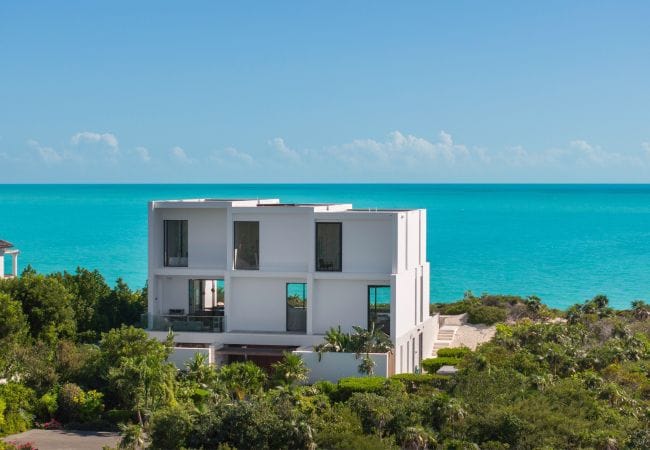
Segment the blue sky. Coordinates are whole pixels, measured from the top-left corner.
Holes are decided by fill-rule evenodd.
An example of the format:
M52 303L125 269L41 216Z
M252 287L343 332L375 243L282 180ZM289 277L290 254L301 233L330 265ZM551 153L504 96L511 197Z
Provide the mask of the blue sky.
M650 2L512 1L388 2L374 0L337 2L279 1L200 2L131 1L1 2L0 7L0 171L4 182L611 182L650 182Z

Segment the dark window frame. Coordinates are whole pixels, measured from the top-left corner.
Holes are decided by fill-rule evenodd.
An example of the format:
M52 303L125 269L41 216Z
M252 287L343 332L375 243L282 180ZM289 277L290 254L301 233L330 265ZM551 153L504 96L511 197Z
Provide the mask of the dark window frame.
M371 305L370 301L371 295L371 290L379 288L388 288L390 292L391 285L368 285L366 302L367 304L367 326L370 330L372 322ZM391 327L392 323L391 310L392 308L389 302L389 308L388 312L389 320L389 328ZM375 291L375 298L374 305L375 313L376 315L377 296ZM388 331L381 329L389 336L392 334L390 329ZM377 328L377 323L375 320L375 328Z
M245 220L241 221L237 220L233 222L233 270L259 270L260 266L260 222L252 220ZM257 232L258 232L256 245L257 265L256 267L249 267L245 268L237 267L237 236L237 223L256 223L258 228L257 227Z
M316 222L315 237L315 270L318 272L342 272L342 266L343 258L342 251L343 243L342 222ZM324 268L320 266L319 261L319 227L321 224L326 225L338 225L339 243L338 254L339 256L338 267L328 268Z
M183 237L182 239L183 231L183 227L186 227L186 232L188 239L187 247L189 247L189 221L186 219L164 219L163 222L163 233L164 237L163 242L163 261L164 267L189 267L189 249L187 248L183 249ZM168 222L181 222L180 233L180 246L181 254L185 253L186 261L184 265L178 264L173 265L169 264L169 260L170 256L168 252L169 243L168 234Z

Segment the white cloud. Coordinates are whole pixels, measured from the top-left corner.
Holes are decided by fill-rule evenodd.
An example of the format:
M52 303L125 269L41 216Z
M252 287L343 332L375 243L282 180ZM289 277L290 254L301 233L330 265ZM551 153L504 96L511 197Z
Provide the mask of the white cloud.
M58 163L64 160L64 155L54 150L53 148L41 145L38 141L31 139L27 141L28 145L34 149L35 149L40 159L44 162L49 164L52 163Z
M646 157L650 157L650 142L643 142L641 145L641 146Z
M249 154L245 152L239 150L233 147L228 147L222 150L217 150L213 151L209 158L212 161L216 162L220 164L227 164L232 162L237 163L242 163L246 165L252 165L254 162L254 158Z
M135 154L138 156L140 160L148 164L151 160L151 156L149 151L146 147L139 146L134 149Z
M108 133L101 133L86 131L82 132L79 132L71 137L71 141L74 145L78 145L81 143L104 143L113 149L117 150L119 146L118 141L114 134Z
M272 139L268 142L276 151L279 155L288 160L296 162L300 161L301 157L299 153L287 146L283 138L277 137Z
M439 132L439 140L434 142L410 134L406 135L399 131L394 131L388 134L387 139L380 141L372 139L356 139L349 143L330 147L326 149L327 153L343 162L350 164L371 164L376 163L388 165L399 161L411 165L425 163L429 164L434 161L449 165L453 165L470 157L471 153L466 146L454 143L451 135L443 131ZM481 149L481 159L486 159L485 150Z
M170 150L170 154L173 160L185 164L189 164L194 162L194 159L190 158L184 149L178 146L175 147L174 147Z

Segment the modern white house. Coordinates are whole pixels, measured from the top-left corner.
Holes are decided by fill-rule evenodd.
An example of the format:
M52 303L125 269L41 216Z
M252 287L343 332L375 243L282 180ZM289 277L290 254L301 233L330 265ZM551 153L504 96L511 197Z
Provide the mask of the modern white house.
M426 211L422 209L404 210L359 210L348 204L285 204L276 199L191 199L149 202L149 257L147 329L149 334L162 340L173 329L175 337L175 362L180 363L196 352L204 352L215 365L248 359L265 367L279 359L283 350L298 352L312 369L312 381L320 378L331 379L346 375L342 361L327 363L337 357L317 358L312 347L321 343L328 328L340 326L343 331L351 331L353 326L368 328L372 322L388 334L395 347L392 354L377 356L377 373L386 375L416 371L422 359L430 357L438 330L438 319L429 315L429 265L426 258Z
M4 240L0 240L0 278L7 278L14 277L18 276L18 256L20 252L18 249L14 248L13 244ZM5 274L5 256L11 256L11 270L10 274Z

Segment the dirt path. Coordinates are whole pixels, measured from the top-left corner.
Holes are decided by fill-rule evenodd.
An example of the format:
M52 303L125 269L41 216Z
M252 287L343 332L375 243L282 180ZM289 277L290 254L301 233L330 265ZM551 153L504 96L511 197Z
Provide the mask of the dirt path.
M463 324L457 330L452 343L452 347L466 346L473 350L480 344L489 341L495 334L496 330L496 326Z
M25 443L30 443L39 450L100 450L105 446L115 447L119 443L120 437L118 433L85 431L47 430L34 429L21 433L8 436L3 438L4 442Z

